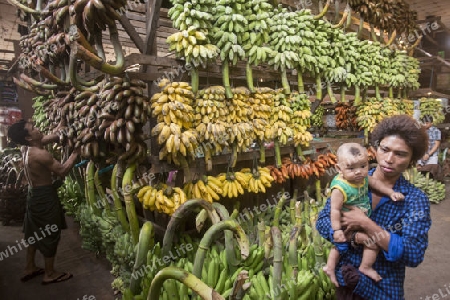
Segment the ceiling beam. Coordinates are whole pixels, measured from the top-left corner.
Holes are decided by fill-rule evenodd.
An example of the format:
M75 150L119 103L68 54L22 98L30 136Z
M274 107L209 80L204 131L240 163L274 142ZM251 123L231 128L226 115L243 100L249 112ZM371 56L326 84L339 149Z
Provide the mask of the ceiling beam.
M144 43L140 36L137 32L135 28L130 22L128 18L125 14L122 14L119 20L119 21L131 39L137 47L142 54L144 51Z

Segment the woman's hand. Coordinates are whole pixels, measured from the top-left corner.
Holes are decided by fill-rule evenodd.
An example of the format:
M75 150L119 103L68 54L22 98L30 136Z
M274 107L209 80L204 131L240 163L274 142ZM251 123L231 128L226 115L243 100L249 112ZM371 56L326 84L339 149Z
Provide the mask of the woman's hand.
M362 230L362 225L369 220L369 219L363 211L359 208L355 206L346 206L349 210L342 213L341 221L342 227L346 228L346 232L353 231L358 231Z

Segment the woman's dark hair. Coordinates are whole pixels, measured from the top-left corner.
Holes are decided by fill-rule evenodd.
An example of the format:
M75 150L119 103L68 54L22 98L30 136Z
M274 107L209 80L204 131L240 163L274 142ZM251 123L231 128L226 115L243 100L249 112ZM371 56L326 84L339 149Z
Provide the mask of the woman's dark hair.
M412 149L412 157L411 162L415 163L424 155L428 148L428 135L425 129L418 122L408 115L396 115L382 120L374 129L371 135L372 146L378 147L380 142L387 136L397 136L404 140L407 145Z
M14 143L22 145L28 145L28 140L27 142L26 138L29 134L27 130L26 128L25 130L26 121L22 119L22 120L19 121L11 125L8 130L8 135L9 139L13 141Z

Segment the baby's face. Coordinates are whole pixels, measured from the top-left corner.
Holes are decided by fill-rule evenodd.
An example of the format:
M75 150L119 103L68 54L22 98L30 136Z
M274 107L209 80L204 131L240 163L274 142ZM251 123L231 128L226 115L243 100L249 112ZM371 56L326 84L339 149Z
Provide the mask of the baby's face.
M361 155L357 157L353 157L350 159L341 159L339 163L340 171L341 176L346 180L351 183L356 184L360 184L364 182L364 178L368 176L368 160L366 155Z

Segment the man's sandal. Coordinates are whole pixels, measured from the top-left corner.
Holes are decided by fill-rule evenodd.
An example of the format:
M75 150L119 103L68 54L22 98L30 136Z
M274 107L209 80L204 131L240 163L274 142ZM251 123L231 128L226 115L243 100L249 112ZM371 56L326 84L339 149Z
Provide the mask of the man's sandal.
M59 276L49 281L42 281L42 285L47 285L49 284L62 282L68 280L73 277L73 275L65 272Z
M40 275L43 275L45 272L45 270L41 268L39 268L37 269L31 273L25 275L20 278L20 279L22 282L26 282Z

